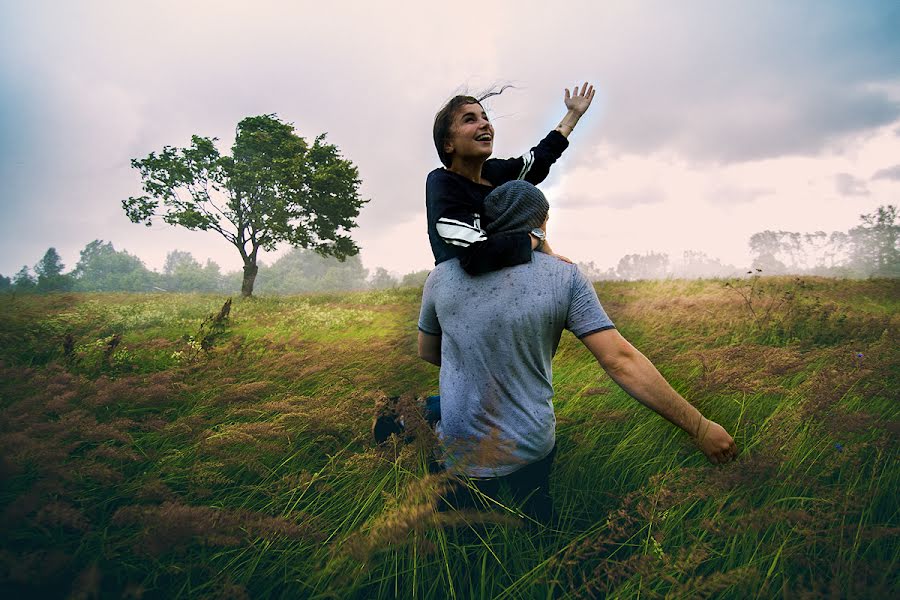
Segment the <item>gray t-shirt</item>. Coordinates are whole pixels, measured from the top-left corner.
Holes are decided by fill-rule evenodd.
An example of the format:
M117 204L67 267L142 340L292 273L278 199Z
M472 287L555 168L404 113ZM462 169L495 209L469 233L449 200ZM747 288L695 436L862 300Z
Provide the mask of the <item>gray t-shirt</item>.
M436 265L425 283L418 327L426 334L442 336L440 381L441 417L437 430L445 463L455 464L470 477L500 477L547 456L556 442L551 363L564 328L580 338L588 334L615 327L602 307L591 284L575 266L536 251L531 262L476 276L467 275L456 258Z

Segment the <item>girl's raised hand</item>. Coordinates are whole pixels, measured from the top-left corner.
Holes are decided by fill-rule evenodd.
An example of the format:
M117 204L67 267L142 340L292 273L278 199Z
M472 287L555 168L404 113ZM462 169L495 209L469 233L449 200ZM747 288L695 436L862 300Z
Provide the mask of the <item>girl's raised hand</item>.
M564 101L567 109L576 113L579 117L584 114L590 105L595 91L592 85L585 82L579 91L579 85L575 85L571 94L568 88L565 89L565 96Z

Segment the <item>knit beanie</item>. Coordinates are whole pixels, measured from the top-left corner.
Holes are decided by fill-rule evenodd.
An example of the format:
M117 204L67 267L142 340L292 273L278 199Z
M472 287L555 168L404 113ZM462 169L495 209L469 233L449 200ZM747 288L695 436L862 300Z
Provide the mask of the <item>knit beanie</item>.
M515 180L506 183L496 188L487 195L484 202L485 233L529 231L542 226L549 211L549 204L542 192L533 185L525 181Z

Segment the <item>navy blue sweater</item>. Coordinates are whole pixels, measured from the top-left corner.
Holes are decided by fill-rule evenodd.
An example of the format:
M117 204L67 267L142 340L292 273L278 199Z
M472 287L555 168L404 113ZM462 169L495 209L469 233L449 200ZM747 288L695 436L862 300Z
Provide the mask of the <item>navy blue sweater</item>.
M493 188L509 181L521 179L537 185L545 179L551 166L568 146L568 140L554 129L524 156L507 159L488 159L482 167L482 177L493 185L481 185L443 168L434 169L426 179L426 204L429 240L437 264L458 256L463 268L472 275L493 271L504 267L530 262L532 254L530 235L524 232L485 235L481 218L484 208L484 199Z

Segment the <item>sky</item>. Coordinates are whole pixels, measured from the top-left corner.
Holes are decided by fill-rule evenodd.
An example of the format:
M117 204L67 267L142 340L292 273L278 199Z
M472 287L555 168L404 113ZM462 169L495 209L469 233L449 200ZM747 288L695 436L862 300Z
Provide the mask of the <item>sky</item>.
M365 204L353 233L366 268L383 267L398 275L433 265L426 234L424 184L427 173L440 165L430 136L434 115L453 94L509 83L516 87L485 103L496 130L494 157L521 156L565 115L564 89L588 80L598 89L593 104L570 137L571 144L541 186L551 204L548 238L557 252L605 269L628 253L702 251L740 267L750 264L748 237L761 230L845 231L877 207L900 200L900 2L758 1L615 2L571 0L561 5L535 0L507 2L228 1L0 1L0 274L11 275L55 246L69 270L88 241L100 238L141 257L150 268L160 270L169 251L177 248L233 271L242 265L236 250L217 235L158 224L148 228L128 221L120 200L142 194L140 177L129 162L167 146L188 147L192 134L218 138L221 152L229 153L237 122L247 116L275 113L309 140L323 132L359 170ZM262 256L269 263L287 248Z

